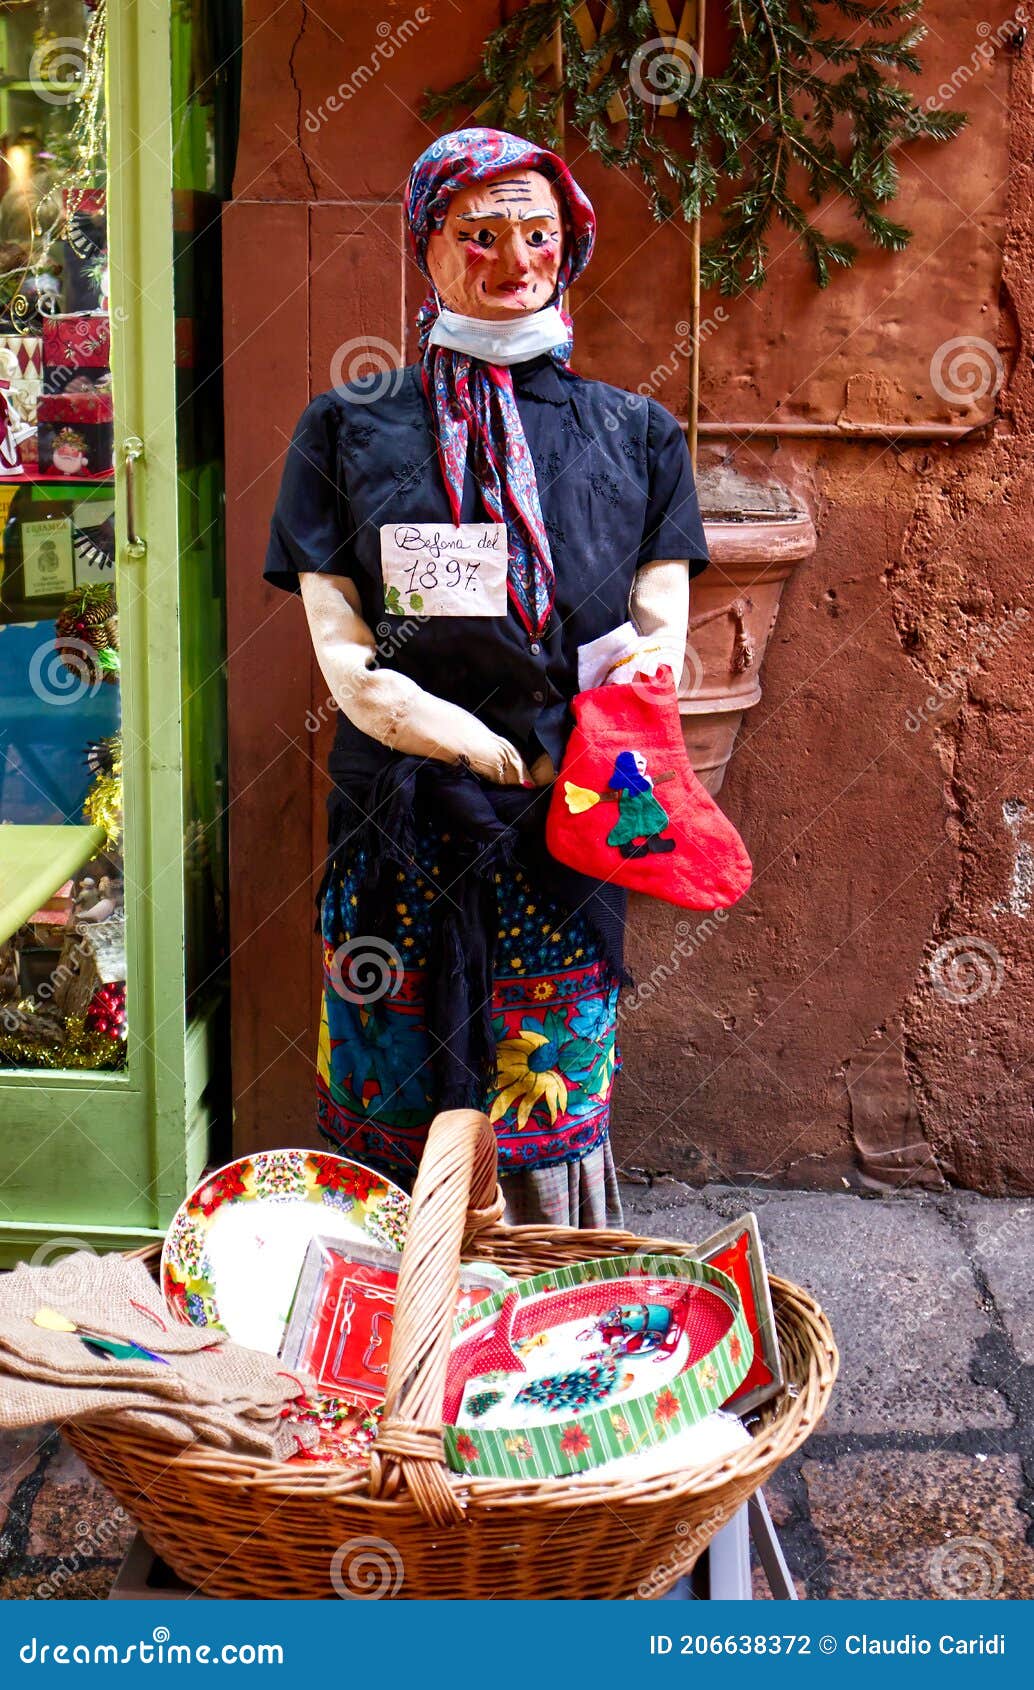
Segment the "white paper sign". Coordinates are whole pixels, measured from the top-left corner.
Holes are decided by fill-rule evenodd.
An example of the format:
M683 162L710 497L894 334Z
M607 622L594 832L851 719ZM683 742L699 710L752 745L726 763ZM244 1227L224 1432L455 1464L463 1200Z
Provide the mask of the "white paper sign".
M504 617L507 613L507 531L504 524L399 523L380 526L381 560L385 611L395 615Z

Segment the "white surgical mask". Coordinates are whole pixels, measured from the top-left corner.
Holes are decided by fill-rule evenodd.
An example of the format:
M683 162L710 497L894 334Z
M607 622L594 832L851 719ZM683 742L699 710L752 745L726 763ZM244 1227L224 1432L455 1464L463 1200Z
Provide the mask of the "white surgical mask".
M443 307L430 330L429 342L479 359L489 364L507 366L530 359L568 341L569 333L557 306L548 306L536 312L505 321L493 322L460 314Z

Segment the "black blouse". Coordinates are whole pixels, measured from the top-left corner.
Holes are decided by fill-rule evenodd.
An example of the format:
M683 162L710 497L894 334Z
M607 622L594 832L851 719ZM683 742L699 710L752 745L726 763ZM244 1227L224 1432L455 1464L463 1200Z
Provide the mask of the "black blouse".
M386 523L452 522L419 365L408 366L379 399L358 383L317 396L303 412L287 452L265 566L266 580L296 592L300 573L312 571L350 578L358 589L362 614L377 638L379 664L405 673L427 691L465 708L515 745L530 765L544 748L558 767L571 724L568 703L577 691L577 649L627 621L631 587L637 567L658 559L686 559L694 575L709 561L688 451L678 422L657 401L576 376L545 355L512 367L516 400L533 462L556 576L556 601L549 625L539 637L527 634L512 609L501 617L400 617L384 611L379 530ZM368 763L374 743L340 715L330 774L347 780L350 763ZM460 515L463 522L489 521L469 467Z

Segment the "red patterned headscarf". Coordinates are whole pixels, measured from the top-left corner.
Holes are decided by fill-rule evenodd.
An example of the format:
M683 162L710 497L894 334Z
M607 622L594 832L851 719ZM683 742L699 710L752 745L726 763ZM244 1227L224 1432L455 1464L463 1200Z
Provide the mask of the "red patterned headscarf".
M468 444L473 441L475 471L489 518L507 524L509 539L508 592L525 629L539 635L548 623L555 592L554 570L540 505L534 467L517 408L510 370L427 341L439 307L433 289L419 312L424 387L434 417L439 459L454 522L459 523ZM430 234L442 227L450 199L459 191L521 168L537 171L553 183L560 200L565 227L565 246L553 304L559 305L566 290L589 262L595 238L595 214L561 158L514 135L486 128L464 128L439 138L417 159L410 176L404 203L416 262L429 278L426 256ZM570 317L563 313L570 335L551 355L566 365L574 338Z

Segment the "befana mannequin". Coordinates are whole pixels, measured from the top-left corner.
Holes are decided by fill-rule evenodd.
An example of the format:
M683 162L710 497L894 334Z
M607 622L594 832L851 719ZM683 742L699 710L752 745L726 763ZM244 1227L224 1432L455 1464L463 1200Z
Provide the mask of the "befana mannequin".
M264 573L272 583L302 595L318 660L341 714L333 753L328 863L320 898L324 985L317 1079L317 1127L335 1148L404 1181L412 1178L434 1113L466 1104L486 1109L495 1127L509 1221L611 1227L622 1221L609 1136L625 904L621 889L562 867L545 849L545 816L579 688L579 651L631 621L646 663L683 667L691 577L708 561L689 457L679 424L659 403L573 374L571 322L561 302L592 256L596 217L561 158L508 133L471 127L438 138L413 165L405 201L412 250L431 287L419 317L422 359L385 383L360 381L317 396L302 415L287 453Z

